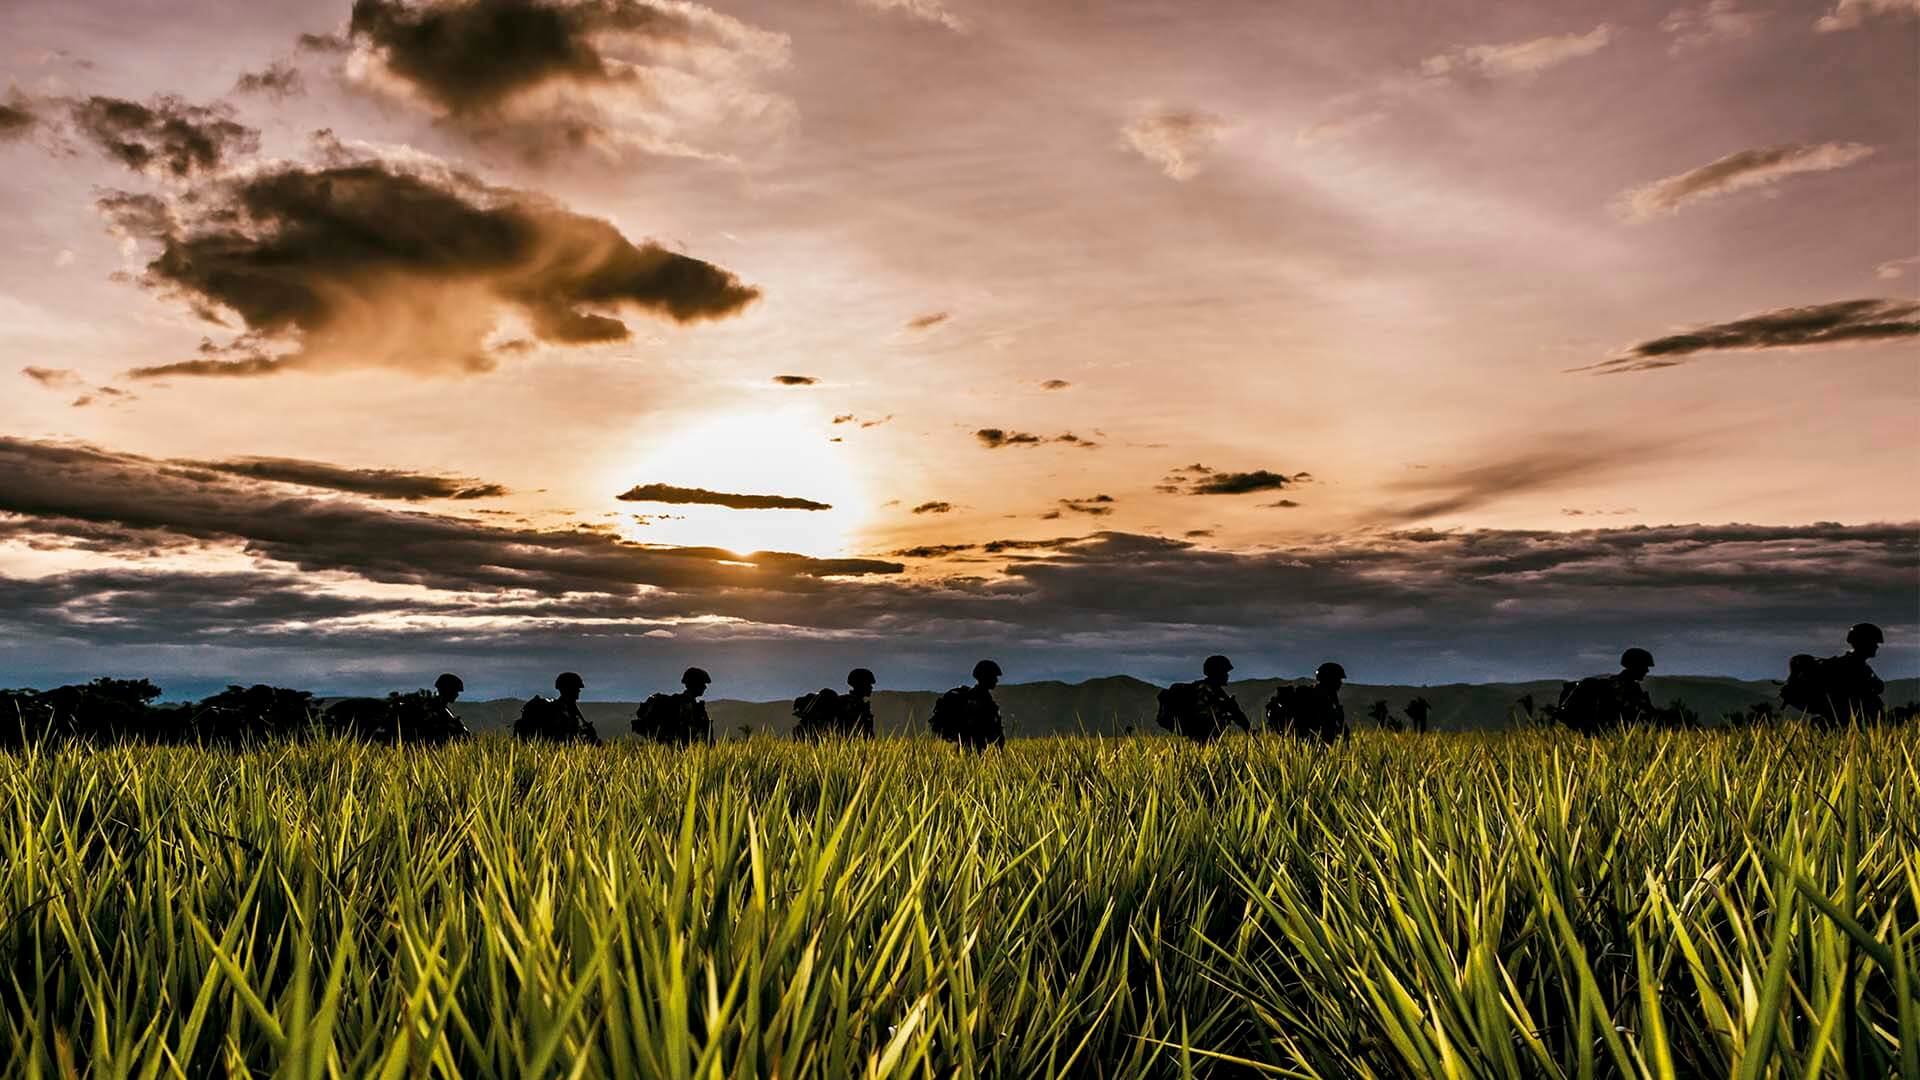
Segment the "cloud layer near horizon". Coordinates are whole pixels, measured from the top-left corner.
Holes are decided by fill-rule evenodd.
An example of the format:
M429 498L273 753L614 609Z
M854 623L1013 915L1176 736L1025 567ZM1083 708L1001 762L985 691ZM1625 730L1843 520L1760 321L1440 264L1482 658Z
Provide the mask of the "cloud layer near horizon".
M789 678L828 641L867 655L898 648L903 627L915 627L910 663L949 664L976 651L1085 671L1140 670L1226 648L1276 664L1306 665L1316 655L1364 655L1369 677L1384 679L1451 665L1492 672L1552 664L1555 649L1617 651L1622 635L1674 655L1677 670L1806 638L1809 649L1853 619L1878 618L1900 628L1903 591L1920 571L1920 528L1910 525L1684 526L1576 531L1389 531L1238 554L1124 531L992 547L1003 557L986 576L897 577L898 563L638 546L599 531L497 528L462 518L287 496L250 481L98 448L3 439L0 454L0 540L98 559L95 568L0 581L0 639L25 644L59 641L127 648L162 642L260 650L302 650L394 656L456 649L517 671L566 651L584 666L611 664L639 636L664 629L681 644L649 651L654 667L726 642L770 659L769 679ZM253 570L196 569L195 561L229 549L254 557ZM963 544L933 558L993 555L987 548ZM1897 628L1891 654L1920 656ZM1275 625L1290 627L1290 646L1270 640ZM404 587L368 593L355 582ZM1770 670L1763 656L1737 670Z

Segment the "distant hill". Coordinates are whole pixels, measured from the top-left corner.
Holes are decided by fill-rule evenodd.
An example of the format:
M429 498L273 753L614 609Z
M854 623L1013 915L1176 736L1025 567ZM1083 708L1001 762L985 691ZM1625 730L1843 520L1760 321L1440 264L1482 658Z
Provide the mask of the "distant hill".
M1112 676L1071 684L1055 681L1003 685L996 692L1011 737L1078 733L1123 734L1129 731L1159 733L1153 719L1159 686L1126 676ZM1368 707L1375 700L1386 700L1397 716L1414 696L1423 696L1431 703L1430 724L1435 730L1486 730L1509 726L1512 704L1529 693L1538 706L1556 702L1561 682L1542 680L1529 682L1422 686L1350 684L1341 693L1351 722L1363 728ZM1649 677L1646 684L1653 701L1663 706L1677 697L1710 723L1759 701L1778 702L1776 683L1708 676ZM755 702L715 699L708 703L717 736L736 736L742 728L755 733L787 734L793 725L790 700ZM937 695L930 691L879 691L873 696L877 727L886 734L920 731ZM519 699L461 702L458 711L474 730L509 730L523 703ZM637 703L582 701L582 710L605 738L626 734ZM1260 679L1230 683L1230 690L1254 719L1275 687L1288 680ZM1890 705L1920 699L1920 678L1889 681L1886 698Z

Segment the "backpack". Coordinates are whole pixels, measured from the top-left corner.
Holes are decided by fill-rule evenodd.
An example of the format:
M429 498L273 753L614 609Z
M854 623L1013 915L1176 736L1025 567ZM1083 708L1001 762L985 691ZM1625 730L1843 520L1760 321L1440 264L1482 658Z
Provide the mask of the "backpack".
M1284 684L1276 688L1264 707L1264 715L1268 730L1276 733L1294 735L1317 735L1319 724L1311 704L1305 699L1309 686Z
M1809 654L1798 654L1791 657L1789 664L1789 675L1779 692L1782 703L1788 707L1805 711L1824 710L1827 706L1828 689L1825 668L1827 662Z
M1199 706L1197 683L1185 682L1172 685L1158 692L1155 720L1159 726L1170 732L1183 733L1186 719L1197 713Z
M799 722L795 726L794 733L801 736L822 735L838 731L842 710L842 695L830 688L824 688L818 691L804 694L794 700L793 714Z
M678 736L677 709L675 695L656 692L643 701L637 708L631 725L634 732L644 738L667 739Z
M952 740L960 738L967 729L970 719L970 705L966 687L956 687L944 693L936 701L928 721L929 729L939 737Z
M556 703L542 696L536 695L524 704L514 725L514 734L520 738L551 738L551 725L550 720L553 708Z

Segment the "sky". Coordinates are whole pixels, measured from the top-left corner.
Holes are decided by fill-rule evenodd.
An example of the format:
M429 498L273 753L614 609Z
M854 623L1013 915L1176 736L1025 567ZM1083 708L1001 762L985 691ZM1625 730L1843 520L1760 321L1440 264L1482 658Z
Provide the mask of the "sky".
M1239 676L1299 675L1337 658L1357 683L1487 681L1606 671L1628 644L1653 649L1660 672L1782 678L1792 652L1836 653L1851 622L1884 625L1883 675L1920 669L1920 2L1871 0L1562 3L876 0L251 0L11 0L0 17L0 684L42 686L104 674L149 676L176 694L260 681L348 693L417 686L453 669L478 696L526 696L573 668L597 699L641 695L698 662L721 697L785 697L868 665L886 688L945 688L992 655L1012 680L1195 676L1205 654L1229 653Z

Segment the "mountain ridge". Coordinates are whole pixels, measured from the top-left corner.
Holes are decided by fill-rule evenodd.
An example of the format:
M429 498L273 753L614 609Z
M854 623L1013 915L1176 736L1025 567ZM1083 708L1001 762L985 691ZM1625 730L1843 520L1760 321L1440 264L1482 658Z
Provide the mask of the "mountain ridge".
M996 690L1010 738L1082 733L1108 735L1162 733L1153 720L1159 685L1125 675L1111 675L1071 683L1055 680L1003 685ZM1416 696L1428 698L1432 730L1496 730L1513 725L1512 706L1526 694L1539 706L1557 701L1562 681L1545 679L1518 682L1432 684L1348 684L1341 694L1354 727L1370 726L1365 712L1374 700L1386 700L1396 717L1404 717L1404 705ZM1690 675L1648 677L1647 688L1656 705L1680 700L1706 721L1717 724L1725 713L1762 702L1779 703L1777 682ZM792 728L791 699L756 701L716 698L707 702L716 737L736 737L742 733L786 735ZM938 691L877 691L873 698L877 732L907 735L922 730ZM525 699L504 698L462 702L456 709L475 731L508 731ZM637 701L581 701L582 711L605 738L626 735ZM1230 682L1229 690L1256 721L1275 686L1307 680L1268 678ZM1920 678L1889 680L1885 697L1889 706L1920 698Z

